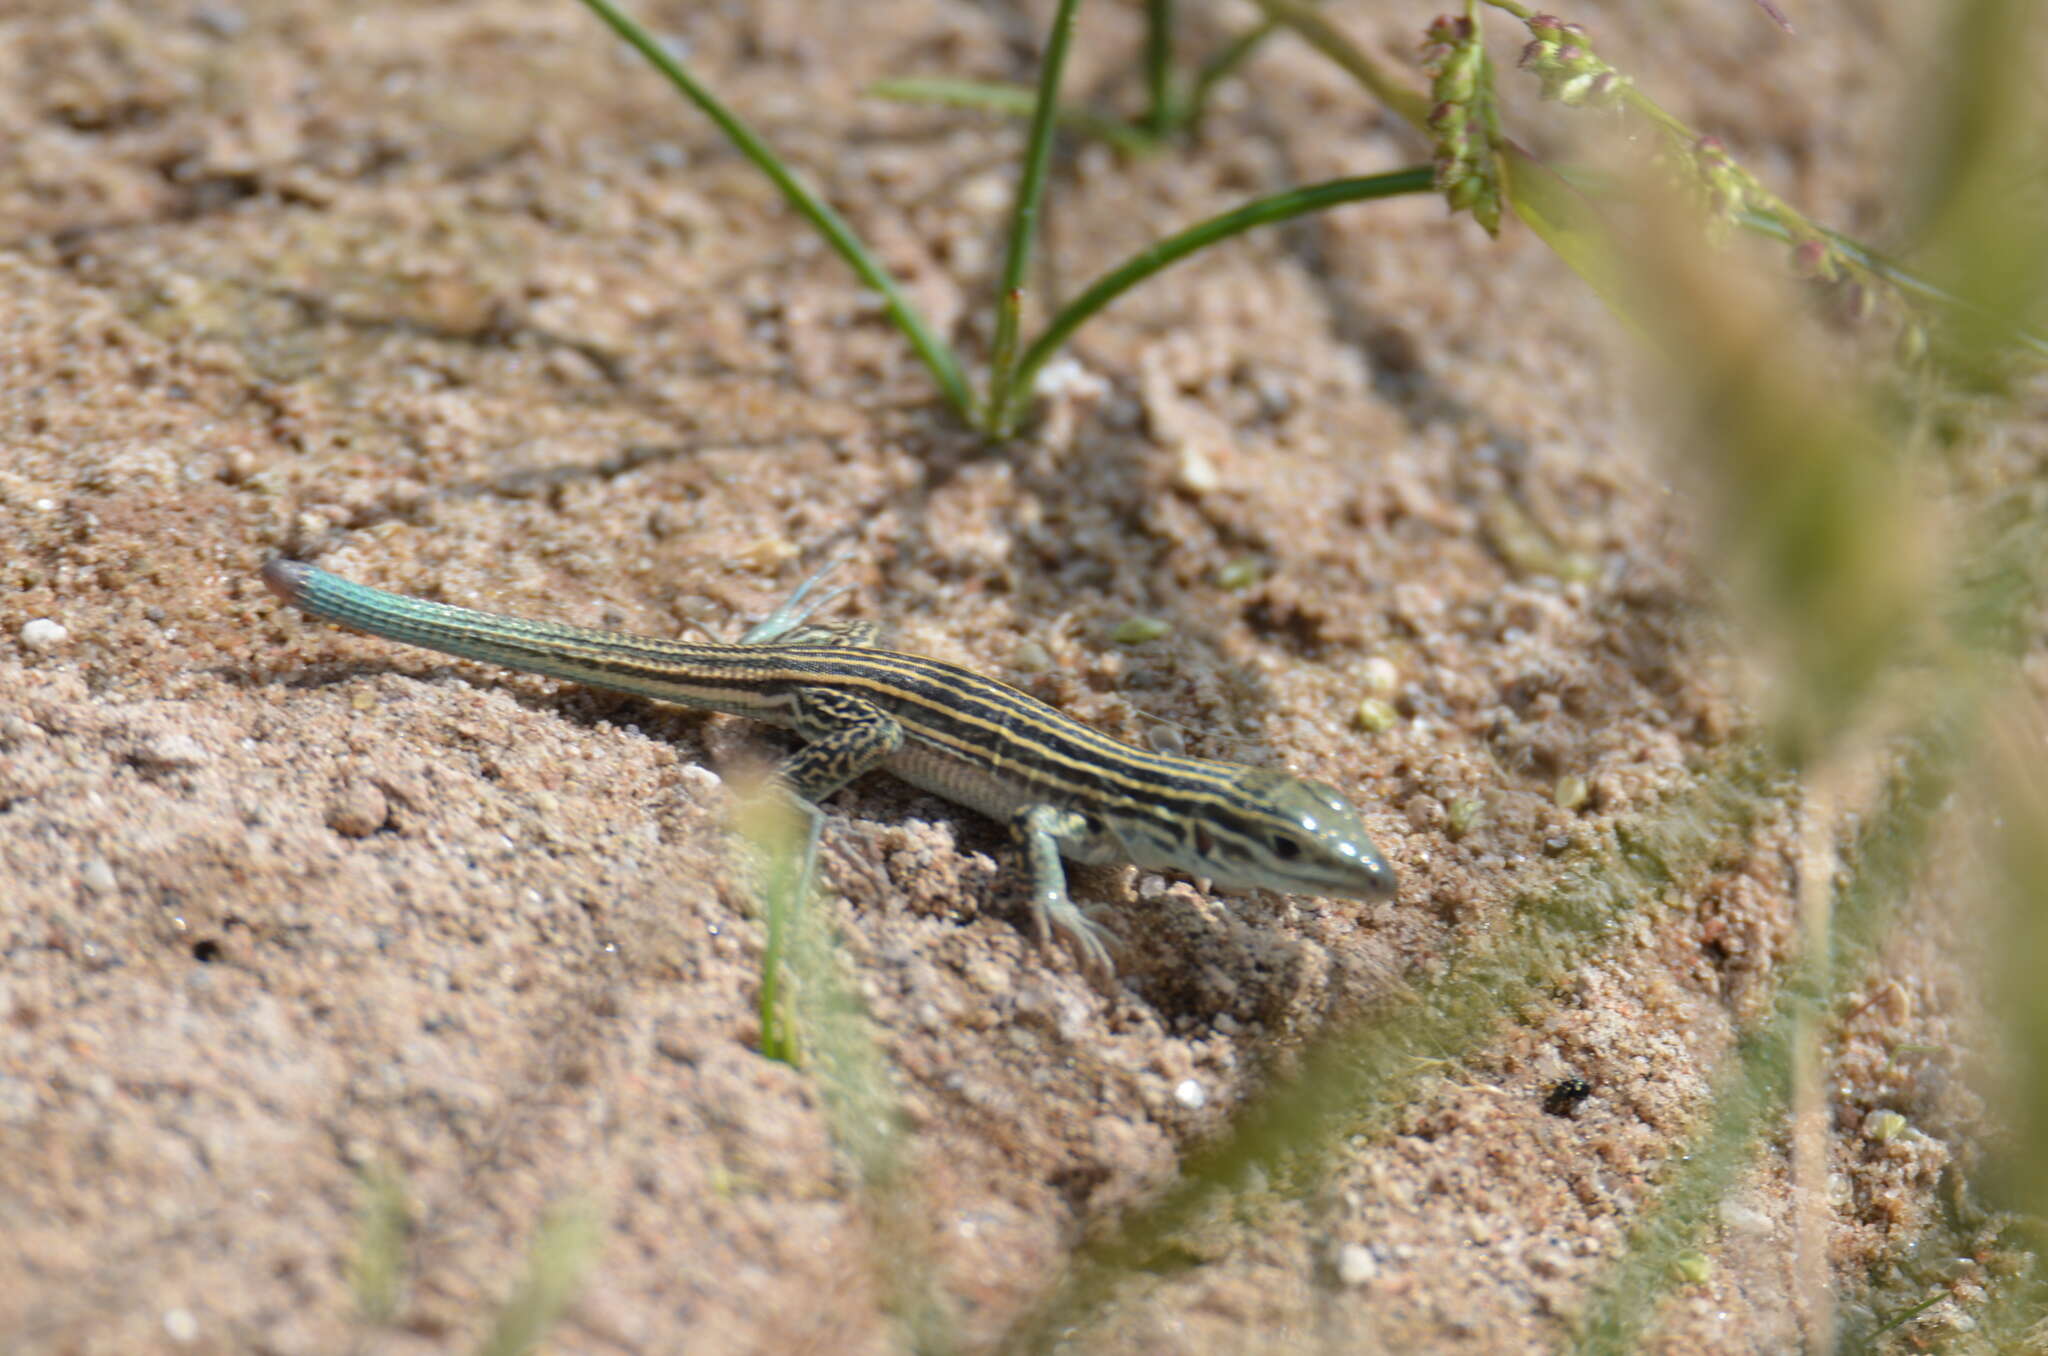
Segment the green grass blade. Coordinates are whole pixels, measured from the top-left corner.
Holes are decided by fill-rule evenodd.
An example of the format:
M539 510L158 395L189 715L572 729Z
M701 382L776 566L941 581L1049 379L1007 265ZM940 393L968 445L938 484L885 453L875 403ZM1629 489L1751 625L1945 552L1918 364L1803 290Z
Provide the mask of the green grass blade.
M880 294L892 319L933 376L948 401L963 417L972 418L973 397L959 362L949 345L933 331L888 270L872 255L837 211L811 190L739 116L725 106L640 25L607 0L581 0L719 127L733 145L777 186L787 201L821 233L868 287Z
M1424 166L1361 178L1349 178L1301 188L1263 198L1204 221L1157 242L1106 273L1052 319L1045 332L1032 343L1019 362L1006 406L991 410L997 428L1006 431L1017 423L1037 372L1053 356L1079 326L1131 288L1200 249L1248 230L1347 203L1433 190L1434 170Z
M1145 63L1147 71L1149 105L1145 119L1146 125L1154 138L1163 138L1171 133L1176 121L1176 110L1172 82L1174 0L1147 0Z
M983 429L1000 437L1012 431L1004 416L1010 405L1026 271L1035 237L1058 106L1058 91L1080 0L1060 0L1050 31L1040 71L1039 87L1019 182L1011 230L997 296L997 319Z

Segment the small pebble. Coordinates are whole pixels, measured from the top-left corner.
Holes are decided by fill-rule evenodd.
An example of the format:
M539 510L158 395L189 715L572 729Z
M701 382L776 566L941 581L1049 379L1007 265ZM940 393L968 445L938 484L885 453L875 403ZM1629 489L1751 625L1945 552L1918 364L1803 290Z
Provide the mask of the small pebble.
M1686 1283L1700 1284L1710 1280L1713 1274L1712 1260L1697 1252L1684 1252L1674 1259L1672 1266L1677 1278Z
M1206 1105L1206 1091L1199 1081L1192 1078L1181 1080L1174 1088L1174 1098L1179 1105L1188 1110L1198 1110Z
M44 618L36 618L27 622L20 628L19 637L21 644L32 651L44 652L52 650L63 644L70 637L67 629L57 622Z
M1776 1228L1771 1218L1761 1211L1742 1203L1724 1200L1718 1208L1724 1226L1736 1233L1760 1237L1770 1233Z
M1358 1244L1346 1244L1339 1250L1336 1262L1337 1276L1341 1283L1350 1287L1362 1286L1375 1278L1378 1272L1378 1263L1369 1248Z
M1071 358L1063 357L1049 362L1040 368L1033 382L1033 392L1039 396L1052 397L1069 394L1090 399L1099 399L1111 389L1105 380Z
M678 778L684 783L687 793L693 796L712 796L720 793L724 783L713 770L701 764L692 763L684 765L677 770Z
M1181 449L1175 473L1175 484L1189 493L1204 494L1213 492L1221 486L1221 478L1213 462L1204 450L1189 443Z
M1053 667L1053 658L1044 645L1034 639L1024 638L1017 643L1011 659L1012 667L1020 673L1035 674L1047 672Z
M180 733L167 733L149 737L138 746L133 755L136 762L162 768L189 768L203 765L210 761L210 755L192 736Z
M1360 670L1360 683L1367 693L1381 698L1390 697L1396 690L1399 684L1399 672L1392 661L1382 656L1375 656L1365 661Z
M1403 808L1411 828L1420 833L1441 831L1445 827L1448 817L1443 803L1427 793L1418 792L1406 801Z
M1006 179L998 173L989 172L971 178L961 185L955 199L969 211L981 215L992 216L1006 209L1011 203L1012 191Z
M1399 717L1393 706L1381 698L1368 696L1360 701L1354 713L1354 723L1359 729L1368 733L1379 734L1390 730L1398 723Z
M324 819L329 828L345 837L362 838L378 831L388 821L389 807L386 797L375 785L361 779L351 779L328 805Z
M1233 560L1218 569L1214 577L1216 587L1233 591L1247 589L1260 582L1265 570L1257 557L1245 556Z
M1148 642L1166 635L1171 629L1171 624L1162 619L1149 617L1133 617L1120 622L1111 633L1112 640L1117 644L1132 645Z
M1589 798L1590 790L1585 778L1577 774L1568 773L1560 777L1555 784L1553 800L1560 809L1577 810L1586 804Z
M1868 1114L1863 1124L1863 1132L1866 1138L1879 1143L1887 1142L1897 1137L1906 1130L1908 1123L1905 1116L1894 1110L1879 1110Z
M800 549L787 540L779 537L761 537L739 551L736 557L750 568L760 571L770 571L800 554Z
M105 859L97 856L87 860L81 867L79 880L85 887L97 894L111 893L117 887L117 880L113 871Z

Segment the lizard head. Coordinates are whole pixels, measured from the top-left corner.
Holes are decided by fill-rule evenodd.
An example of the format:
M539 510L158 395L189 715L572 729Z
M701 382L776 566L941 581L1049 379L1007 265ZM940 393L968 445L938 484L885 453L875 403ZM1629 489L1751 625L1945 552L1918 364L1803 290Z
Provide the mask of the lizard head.
M1192 856L1177 865L1226 886L1258 888L1284 893L1363 899L1392 897L1397 891L1396 875L1372 843L1354 807L1331 787L1266 769L1246 768L1237 770L1211 813L1200 817L1191 835Z

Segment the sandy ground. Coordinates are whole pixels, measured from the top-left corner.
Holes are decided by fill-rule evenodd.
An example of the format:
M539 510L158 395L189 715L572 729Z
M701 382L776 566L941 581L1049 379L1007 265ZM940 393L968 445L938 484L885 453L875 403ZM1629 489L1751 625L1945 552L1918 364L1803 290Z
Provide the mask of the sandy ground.
M1070 1248L1163 1185L1301 1043L1494 932L1571 850L1673 796L1743 725L1655 418L1631 401L1627 342L1584 288L1524 231L1494 242L1427 199L1358 207L1233 243L1167 275L1082 332L1067 383L1026 437L991 448L963 431L863 290L720 140L568 0L334 6L291 0L15 1L0 21L0 1348L48 1352L468 1350L489 1330L550 1210L579 1207L598 1223L594 1258L549 1343L561 1352L900 1350L909 1329L880 1252L915 1252L938 1322L968 1348L996 1340L1056 1279ZM1079 886L1126 942L1113 993L1037 947L997 828L882 777L836 797L824 858L845 965L907 1124L905 1205L874 1208L810 1078L754 1051L761 932L728 846L726 773L787 747L759 728L449 661L312 624L272 602L254 572L274 551L443 600L656 634L735 634L831 550L852 549L844 613L884 621L895 644L995 674L1131 742L1290 768L1346 789L1405 878L1398 902L1206 896L1189 883L1107 870ZM1739 854L1500 1026L1298 1201L1128 1291L1087 1349L1543 1351L1558 1344L1656 1187L1793 939L1794 816L1767 815ZM942 328L979 353L1018 129L990 118L862 98L883 75L1026 76L1043 7L767 3L647 6L647 16L850 216ZM1795 40L1735 3L1585 14L1613 58L1823 221L1882 231L1918 11L1815 4ZM1830 1044L1828 1255L1846 1301L1937 1218L1943 1170L1970 1157L1981 1114L1948 1063L1895 1050L1955 1050L1970 988L1940 900L1906 921ZM1049 284L1069 289L1160 233L1279 185L1412 164L1422 148L1318 57L1275 41L1194 144L1139 162L1069 146L1049 211ZM1668 1350L1785 1351L1798 1343L1786 1146L1773 1136L1699 1242L1706 1263L1661 1312ZM1125 103L1136 97L1137 7L1091 5L1070 87ZM363 1312L369 1180L397 1180L410 1216L390 1315ZM1431 11L1384 5L1350 31L1406 54ZM1873 1109L1904 1111L1915 1134L1879 1143L1862 1131ZM1401 719L1371 735L1351 715L1378 693ZM1565 1077L1591 1086L1570 1117L1544 1108ZM1139 645L1111 637L1133 615L1171 628Z

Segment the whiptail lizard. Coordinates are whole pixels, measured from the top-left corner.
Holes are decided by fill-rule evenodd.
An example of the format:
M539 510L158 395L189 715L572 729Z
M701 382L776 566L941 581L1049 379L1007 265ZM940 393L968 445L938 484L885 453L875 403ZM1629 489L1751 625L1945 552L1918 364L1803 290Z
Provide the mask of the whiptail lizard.
M1387 897L1396 892L1395 874L1374 847L1352 806L1330 786L1247 765L1143 751L1106 736L1019 690L946 662L877 648L872 623L811 623L808 616L834 594L804 602L829 565L735 643L674 641L504 616L393 594L305 564L274 557L263 568L263 581L278 597L307 613L397 642L676 704L734 714L792 729L806 744L780 764L776 775L804 806L815 848L823 799L870 769L882 768L921 788L1010 823L1032 872L1034 921L1042 941L1057 929L1089 965L1111 968L1101 929L1069 899L1061 860L1171 870L1226 886L1349 898Z

